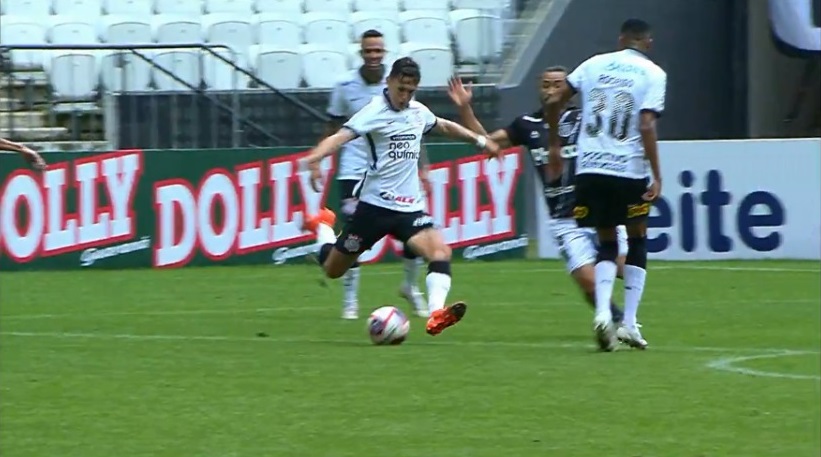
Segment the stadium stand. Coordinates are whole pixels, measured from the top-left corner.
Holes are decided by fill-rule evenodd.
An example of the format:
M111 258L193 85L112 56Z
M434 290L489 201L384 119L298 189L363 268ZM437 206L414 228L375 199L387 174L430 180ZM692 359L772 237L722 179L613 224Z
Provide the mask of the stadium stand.
M510 0L3 0L0 10L0 46L29 45L177 45L197 43L228 46L217 51L233 62L233 66L203 50L189 47L140 51L150 62L129 51L93 49L45 50L12 50L1 60L6 77L1 85L0 108L18 108L21 102L33 108L32 93L45 85L52 119L69 113L75 125L79 116L99 114L104 105L102 98L108 93L127 94L151 91L190 93L193 88L220 95L224 91L256 91L266 84L283 91L327 91L340 74L361 64L358 48L358 36L367 29L377 29L384 33L390 61L402 56L411 56L420 62L424 76L420 86L427 88L443 87L454 71L464 74L479 74L502 59L505 42L505 23L517 13ZM63 137L78 126L56 127L40 117L15 114L17 138L31 140ZM9 114L0 115L0 135L9 129ZM236 105L236 95L226 103Z

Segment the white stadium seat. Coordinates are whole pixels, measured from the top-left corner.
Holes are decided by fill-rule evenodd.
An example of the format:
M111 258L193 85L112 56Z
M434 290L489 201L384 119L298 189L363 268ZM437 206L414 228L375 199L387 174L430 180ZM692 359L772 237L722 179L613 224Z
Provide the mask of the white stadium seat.
M244 54L231 54L227 49L215 49L214 52L226 58L233 63L233 65L225 61L206 51L202 51L202 76L208 90L243 90L248 88L249 77L243 73L237 70L236 66L242 68L247 68L247 63L245 59L249 48L243 49Z
M238 13L248 15L254 12L253 0L205 0L205 12L210 14L219 13Z
M186 18L185 16L171 15L156 15L153 17L154 27L154 35L156 42L166 44L183 44L198 43L202 42L202 27L199 18Z
M195 87L199 87L201 80L201 70L200 53L194 50L182 49L175 49L171 50L162 50L157 52L154 56L154 63L167 70L180 79ZM177 81L167 74L163 72L156 67L152 67L152 75L158 90L165 91L188 91L192 90L188 86Z
M202 21L203 30L205 41L210 44L219 45L226 45L230 47L237 53L243 56L247 55L248 49L254 43L253 30L250 23L250 15L245 15L222 13L224 14L211 14L203 16Z
M103 0L103 9L107 14L114 15L129 15L135 17L150 16L153 12L153 0Z
M305 0L304 4L306 12L338 13L344 13L346 14L351 12L351 0Z
M400 34L400 29L398 23L398 17L393 18L381 12L364 11L353 13L350 18L354 41L359 41L363 33L370 29L374 29L382 33L384 36L385 45L387 49L396 50L401 43Z
M303 0L255 0L255 10L260 13L292 13L301 14L303 11Z
M296 49L296 47L303 43L302 29L298 16L293 16L287 13L263 13L254 17L252 24L254 31L255 41L260 44L268 44L278 46L283 49Z
M453 9L469 9L490 10L497 11L506 8L505 0L452 0L453 4Z
M190 17L197 17L202 14L202 5L200 0L155 0L154 10L158 14L173 14L186 15Z
M351 41L350 28L346 18L341 18L338 14L330 13L307 13L302 16L304 36L306 43L311 44L320 45L336 49L341 52L346 52L347 46Z
M280 89L294 89L299 88L302 80L302 58L296 47L292 48L284 49L274 45L258 45L252 47L249 52L256 76L275 88Z
M95 94L98 83L97 57L95 51L53 51L50 58L45 58L44 65L47 72L56 97L75 100L91 98Z
M386 11L398 13L400 9L399 0L353 0L353 9L356 11Z
M153 42L153 37L152 28L148 17L141 17L118 16L110 15L103 17L98 25L100 34L100 38L102 42L114 44L140 44Z
M327 48L311 45L304 45L299 49L302 56L303 74L305 81L309 87L314 88L328 89L332 87L341 74L348 70L347 57L346 52L341 52L334 48Z
M100 73L100 78L104 88L108 91L118 92L137 91L145 91L149 89L149 85L151 81L151 70L152 66L150 63L130 52L112 52L110 53L98 53L98 66ZM141 51L141 54L151 57L151 53L147 51Z
M403 0L402 9L405 10L415 10L446 11L450 11L450 5L448 0Z
M0 44L11 45L20 45L24 44L33 45L39 45L46 44L46 29L44 25L36 21L31 17L21 17L5 15L0 18ZM14 66L26 68L39 67L43 65L43 61L46 51L40 50L16 50L11 52L11 60Z
M14 16L36 17L40 18L47 17L51 12L51 0L2 0L4 13L5 15Z
M52 7L53 14L58 15L69 15L86 17L90 19L95 18L101 14L102 8L101 0L53 0Z
M438 47L433 45L410 43L404 43L399 51L402 56L411 57L419 64L421 75L420 87L427 87L446 86L449 78L453 75L454 58L450 48L446 47Z
M49 41L54 44L73 45L80 44L82 45L95 44L99 42L95 25L85 22L85 18L79 17L55 16L49 31Z
M460 62L465 63L476 63L491 60L501 55L503 39L502 21L500 17L475 10L455 10L450 13L451 25L456 44Z
M450 46L451 40L450 35L450 31L446 17L443 13L436 11L414 10L400 13L400 21L405 41L409 42L434 44L440 46Z

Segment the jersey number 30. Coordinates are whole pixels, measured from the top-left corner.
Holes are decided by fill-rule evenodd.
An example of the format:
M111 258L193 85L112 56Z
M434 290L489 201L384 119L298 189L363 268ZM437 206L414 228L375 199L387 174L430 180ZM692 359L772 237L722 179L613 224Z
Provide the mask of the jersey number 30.
M585 125L586 133L592 137L597 137L606 129L610 136L620 141L624 141L627 137L628 133L628 129L633 114L634 104L634 99L630 93L625 91L617 92L610 100L604 91L600 89L592 89L589 96L592 107L593 121ZM609 116L606 126L603 117L603 113L609 110Z

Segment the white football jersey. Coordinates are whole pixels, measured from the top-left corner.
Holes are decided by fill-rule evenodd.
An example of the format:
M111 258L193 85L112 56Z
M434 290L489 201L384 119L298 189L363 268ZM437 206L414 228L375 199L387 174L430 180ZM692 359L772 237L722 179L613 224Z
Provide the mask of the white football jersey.
M642 111L649 110L661 115L664 109L666 89L666 73L641 52L633 49L619 51L593 56L581 64L568 76L567 81L582 96L582 126L578 141L578 156L576 164L576 174L594 173L638 179L647 177L647 167L644 157L644 150L639 131L639 116Z
M354 115L344 126L363 138L368 146L368 166L363 180L356 190L359 200L373 205L401 212L424 211L425 203L418 174L418 163L421 151L422 137L436 125L437 118L425 105L413 99L405 110L396 110L388 99L385 90L383 94L373 98L371 102Z
M348 119L370 102L373 97L381 94L386 86L385 78L378 84L367 84L360 74L359 68L348 72L336 83L332 90L327 113L334 117ZM364 138L360 138L344 145L340 153L337 175L337 179L344 180L353 179L357 180L361 179L367 169L368 163L368 146Z

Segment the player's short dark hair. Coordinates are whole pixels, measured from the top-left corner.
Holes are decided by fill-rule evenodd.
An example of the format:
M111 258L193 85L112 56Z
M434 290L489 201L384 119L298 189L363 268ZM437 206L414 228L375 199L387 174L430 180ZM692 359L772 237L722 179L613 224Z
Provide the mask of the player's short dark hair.
M383 38L384 36L380 31L373 29L369 29L364 32L361 37L361 41L367 38Z
M635 18L625 20L621 27L620 33L626 37L636 40L644 39L651 33L652 29L649 23L643 20Z
M404 57L396 60L393 64L388 77L395 79L406 78L412 78L418 83L421 78L421 72L418 63L409 57Z
M568 68L564 66L560 65L554 65L546 68L543 72L543 73L552 72L562 72L566 74L570 73L569 72Z

